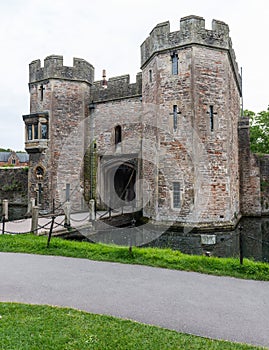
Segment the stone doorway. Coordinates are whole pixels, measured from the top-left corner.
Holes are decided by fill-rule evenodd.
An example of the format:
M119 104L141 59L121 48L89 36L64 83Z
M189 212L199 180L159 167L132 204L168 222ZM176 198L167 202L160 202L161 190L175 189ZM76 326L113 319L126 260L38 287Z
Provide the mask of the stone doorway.
M115 191L117 195L119 198L127 203L130 202L135 199L135 190L134 185L135 187L136 172L135 168L130 166L130 165L123 163L123 164L119 166L115 173L114 178L114 185Z
M139 190L137 187L137 180L138 176L137 171L137 160L135 159L127 160L115 159L111 159L105 162L102 162L100 169L100 178L101 180L99 189L101 202L107 208L117 209L128 206L136 207L136 202L137 204Z

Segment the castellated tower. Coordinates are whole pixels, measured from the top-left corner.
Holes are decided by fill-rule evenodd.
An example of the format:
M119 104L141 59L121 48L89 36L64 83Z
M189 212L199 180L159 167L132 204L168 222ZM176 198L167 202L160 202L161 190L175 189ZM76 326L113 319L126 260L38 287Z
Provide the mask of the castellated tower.
M211 30L205 29L205 19L195 16L181 18L179 31L170 32L169 22L158 24L141 46L141 71L137 75L135 83L130 83L129 74L107 79L104 71L102 81L94 81L94 68L84 60L74 59L73 67L64 67L62 56L48 56L42 68L39 60L30 63L30 115L23 116L26 127L26 151L30 153L29 198L35 198L41 209L51 212L54 202L56 208L70 199L73 211L81 209L83 201L95 200L98 209L116 209L127 207L132 210L141 210L144 216L160 223L194 228L229 228L237 223L240 217L238 139L238 124L240 113L241 82L227 24L213 19Z
M58 206L67 200L73 190L79 198L81 191L76 186L83 183L81 176L81 159L83 159L84 143L84 127L83 122L88 113L88 104L90 87L94 79L94 68L87 62L81 59L74 58L72 67L63 66L63 57L53 55L46 58L42 68L39 60L33 61L30 65L29 85L30 97L30 114L22 116L26 125L25 146L26 150L30 155L29 186L29 198L35 198L41 210L52 211L53 205ZM80 203L80 198L75 199L74 203Z
M144 210L144 215L149 216L158 221L178 222L188 226L209 227L234 225L238 220L240 211L239 201L238 137L237 132L240 109L241 82L229 33L229 27L224 23L213 19L212 30L205 29L205 20L194 15L180 19L180 31L170 32L169 22L158 24L152 31L141 47L142 89L145 127L143 137L143 159L153 159L154 166L146 161L143 168L144 176L151 192L151 200Z

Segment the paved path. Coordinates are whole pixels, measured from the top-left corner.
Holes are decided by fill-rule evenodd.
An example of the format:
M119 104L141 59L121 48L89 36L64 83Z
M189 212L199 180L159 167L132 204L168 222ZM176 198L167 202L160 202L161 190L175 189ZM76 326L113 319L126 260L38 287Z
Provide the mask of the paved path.
M27 233L31 231L31 226L32 218L22 219L11 221L7 221L5 224L5 233ZM82 212L78 213L72 213L70 216L70 223L72 228L78 228L85 227L85 225L89 225L89 212ZM123 213L132 213L133 208L129 206L125 206L124 210L114 210L110 214L106 211L98 211L96 215L96 219L100 221L100 218L108 218L110 215L114 217L119 216ZM41 215L38 220L39 229L38 230L38 234L49 234L52 218L52 216L43 217ZM57 234L59 232L65 230L64 226L65 220L64 215L57 215L54 222L53 233ZM2 223L0 229L0 235L2 232Z
M12 233L26 233L31 231L31 224L32 218L24 219L10 221L5 222L5 232ZM89 214L84 212L85 213L80 213L72 214L70 222L72 227L76 228L89 222ZM46 234L50 231L51 221L51 217L39 217L38 222L39 227L38 234ZM60 215L55 218L53 233L57 233L57 231L61 231L64 229L64 225L65 219L64 215ZM1 229L2 231L2 226Z
M269 347L269 282L240 280L232 278L209 276L196 273L168 270L135 265L127 265L114 263L98 262L80 259L7 253L0 253L0 301L12 301L36 304L48 304L75 308L94 313L113 315L184 332L208 337L265 346Z

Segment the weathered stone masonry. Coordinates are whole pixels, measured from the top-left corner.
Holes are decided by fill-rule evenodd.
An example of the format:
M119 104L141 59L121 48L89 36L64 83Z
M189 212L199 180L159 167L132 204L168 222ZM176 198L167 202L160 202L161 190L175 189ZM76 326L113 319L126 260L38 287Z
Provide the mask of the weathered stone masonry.
M93 81L93 67L85 61L80 59L74 59L74 67L63 67L63 56L50 56L45 59L44 69L41 65L40 60L35 61L30 64L30 78L29 87L31 99L30 110L30 115L24 117L26 125L37 123L40 118L47 117L48 131L48 137L44 139L39 137L32 140L26 139L26 149L30 156L29 187L29 198L37 198L39 187L41 187L41 195L38 201L43 210L51 210L53 201L57 207L65 200L65 190L66 184L70 184L70 191L74 190L75 185L80 184L82 180L80 171L72 170L81 168L81 160L84 153L84 135L83 133L85 116L87 116L90 87ZM77 191L73 191L74 199L74 205L80 208L81 192ZM37 172L38 167L43 169L43 175L39 176Z
M117 207L127 205L143 211L143 215L161 223L200 227L201 228L235 226L242 214L260 214L260 187L258 166L246 148L249 141L243 127L240 112L241 81L227 25L213 19L211 30L205 29L205 19L195 16L181 18L179 31L170 32L169 22L158 24L141 46L141 72L137 74L136 83L131 83L127 75L94 82L94 67L82 59L74 59L73 67L64 67L62 56L48 56L42 68L39 60L30 63L30 114L23 117L26 124L26 149L30 154L29 197L37 198L42 209L51 212L53 203L62 209L62 204L70 199L73 210L80 210L94 197L99 208Z
M24 168L0 168L0 185L1 183L0 192L0 205L4 199L9 200L9 204L16 205L22 205L26 206L28 202L27 197L28 170L27 166Z
M156 215L161 220L181 221L190 224L206 225L212 221L215 225L232 224L236 222L240 212L239 205L238 143L237 136L237 124L240 108L240 79L231 44L228 26L220 21L213 21L212 31L205 30L204 19L194 16L181 19L179 32L170 33L169 22L162 23L154 28L149 37L143 44L141 49L143 78L143 102L156 104L161 107L157 124L159 128L160 148L159 167L167 181L166 185L154 183L154 187L162 193L162 205L158 207ZM180 211L173 209L172 200L172 184L175 180L182 184L182 204ZM177 129L173 130L171 112L176 105L180 112ZM171 76L171 55L177 55L178 63L178 74ZM215 111L214 130L210 130L209 115L210 105ZM150 89L147 82L150 69L155 79L155 83ZM151 123L156 123L155 114Z

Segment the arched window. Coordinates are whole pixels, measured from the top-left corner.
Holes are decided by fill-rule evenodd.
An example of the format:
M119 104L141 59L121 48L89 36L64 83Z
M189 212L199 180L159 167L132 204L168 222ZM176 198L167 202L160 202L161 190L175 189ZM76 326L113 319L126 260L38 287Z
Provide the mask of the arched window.
M117 145L122 142L122 129L120 125L117 125L115 128L115 145Z

